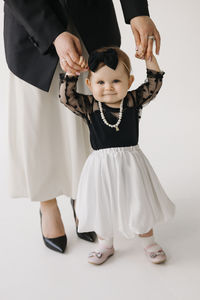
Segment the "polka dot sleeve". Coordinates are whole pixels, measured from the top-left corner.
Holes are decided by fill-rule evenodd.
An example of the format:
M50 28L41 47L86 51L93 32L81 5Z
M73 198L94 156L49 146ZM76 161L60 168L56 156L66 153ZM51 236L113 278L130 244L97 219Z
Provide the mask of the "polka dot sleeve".
M135 101L134 101L137 108L142 108L143 106L144 105L148 103L155 98L159 91L162 85L162 83L163 75L166 74L162 71L159 72L154 70L147 69L147 78L143 84L139 86L136 90L131 91L132 96L133 96Z
M76 85L78 80L78 76L69 76L62 73L61 75L60 73L60 91L59 96L61 104L62 103L69 109L77 115L85 119L87 119L92 110L92 99L93 97L89 95L79 94L81 93L76 92Z

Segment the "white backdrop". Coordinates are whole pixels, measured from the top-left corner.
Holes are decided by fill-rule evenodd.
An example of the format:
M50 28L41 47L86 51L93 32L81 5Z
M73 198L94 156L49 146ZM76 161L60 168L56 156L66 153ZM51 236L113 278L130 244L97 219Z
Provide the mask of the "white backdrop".
M194 264L200 260L194 249L199 249L197 238L199 238L200 184L200 116L199 77L200 37L199 33L200 23L199 18L200 4L199 0L184 0L168 1L150 0L149 5L151 16L158 28L162 38L161 50L158 59L161 69L166 72L163 86L156 100L144 109L140 125L140 146L149 159L160 179L167 193L177 207L177 216L172 228L171 222L170 232L164 230L167 237L173 237L173 245L179 240L179 250L174 246L174 252L178 251L180 258L180 251L189 250L191 255L196 255L196 260L186 266L187 270L179 266L178 270L182 270L180 275L190 272L190 278L181 278L184 288L181 288L181 283L176 279L171 282L171 286L174 290L166 294L166 299L187 300L190 296L190 290L193 290L193 300L199 299L200 293L196 280L198 274ZM33 208L28 200L9 200L7 172L8 167L7 150L7 102L6 98L7 92L7 69L4 55L2 26L3 28L3 0L0 4L1 35L0 40L0 89L1 93L0 100L0 138L1 142L0 151L0 175L1 209L0 217L4 226L0 228L0 232L6 236L5 230L8 225L12 227L10 231L16 234L13 229L15 227L13 210L22 209L24 205L29 212ZM114 0L122 37L122 49L126 51L131 59L133 71L136 79L132 87L134 88L145 80L145 63L134 58L135 48L132 34L129 27L124 22L119 0ZM121 299L120 293L114 293L106 299ZM160 294L165 300L163 293L158 293L151 299L160 299ZM184 262L189 258L185 252L182 256ZM37 222L36 216L31 220L35 227ZM131 292L124 283L129 297ZM19 228L18 234L23 226L23 219ZM186 234L188 240L183 241ZM28 228L32 233L35 229ZM107 290L109 294L109 288L106 284ZM167 280L170 280L170 272ZM87 297L83 299L93 299ZM4 299L13 299L4 297Z

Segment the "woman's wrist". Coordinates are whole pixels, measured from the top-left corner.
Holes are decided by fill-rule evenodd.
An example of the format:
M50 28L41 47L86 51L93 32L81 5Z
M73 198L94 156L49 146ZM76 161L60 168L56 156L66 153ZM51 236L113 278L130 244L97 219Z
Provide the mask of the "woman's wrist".
M68 32L67 31L63 31L65 32L60 33L55 39L53 42L53 43L55 47L55 44L58 40L64 36L66 36L64 35Z

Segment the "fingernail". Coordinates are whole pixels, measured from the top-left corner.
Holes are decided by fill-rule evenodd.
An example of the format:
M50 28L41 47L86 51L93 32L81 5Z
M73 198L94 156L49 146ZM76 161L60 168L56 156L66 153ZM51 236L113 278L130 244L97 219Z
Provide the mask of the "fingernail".
M80 72L76 72L76 75L80 75Z
M149 61L152 61L152 56L150 56L149 59Z

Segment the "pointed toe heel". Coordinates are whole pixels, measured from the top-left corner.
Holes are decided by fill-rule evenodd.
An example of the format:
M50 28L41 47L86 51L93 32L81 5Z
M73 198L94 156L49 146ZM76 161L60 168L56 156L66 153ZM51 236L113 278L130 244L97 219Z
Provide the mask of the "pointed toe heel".
M46 246L50 249L56 251L60 253L64 253L66 249L67 243L67 239L66 235L62 235L64 236L61 236L57 238L45 238L43 235L43 239Z
M78 237L84 240L91 242L95 242L96 238L97 237L95 232L91 231L93 232L84 232L82 233L78 232L77 219L75 209L75 200L71 199L71 203L73 211L74 218L76 226L76 232Z
M66 235L60 236L56 238L48 238L44 237L42 230L42 214L40 210L41 229L42 235L44 243L48 248L52 250L60 253L64 253L66 249L67 245L67 237Z

